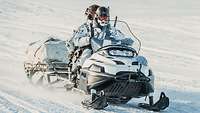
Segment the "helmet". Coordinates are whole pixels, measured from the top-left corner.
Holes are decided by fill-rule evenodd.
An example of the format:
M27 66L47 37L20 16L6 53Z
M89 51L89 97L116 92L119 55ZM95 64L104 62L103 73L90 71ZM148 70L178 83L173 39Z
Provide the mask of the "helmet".
M104 26L108 24L109 18L109 9L105 7L99 7L96 12L96 14L97 22L102 26Z
M94 4L90 6L86 9L85 14L86 16L87 14L87 18L90 20L93 20L95 16L97 8L99 8L101 6Z

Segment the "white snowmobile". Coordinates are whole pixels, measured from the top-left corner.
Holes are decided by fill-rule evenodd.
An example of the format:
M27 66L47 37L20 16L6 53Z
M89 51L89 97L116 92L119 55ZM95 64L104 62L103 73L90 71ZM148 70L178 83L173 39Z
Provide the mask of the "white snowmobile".
M108 26L107 31L102 33L95 37L95 35L90 41L93 52L92 56L85 61L83 65L76 70L72 72L71 77L75 85L74 86L79 89L83 91L87 94L91 94L91 98L87 99L82 102L83 106L98 109L102 109L108 105L108 103L117 104L124 104L128 102L132 98L149 97L149 104L141 103L138 105L141 107L149 110L158 111L163 110L169 106L169 100L162 91L159 101L154 104L152 95L154 92L154 75L148 65L147 61L145 57L139 55L140 48L141 44L139 40L130 30L130 28L126 22L122 21L117 21L117 19L114 21L110 21L110 25ZM78 50L74 53L81 53L81 50ZM72 65L76 64L76 62L73 62Z

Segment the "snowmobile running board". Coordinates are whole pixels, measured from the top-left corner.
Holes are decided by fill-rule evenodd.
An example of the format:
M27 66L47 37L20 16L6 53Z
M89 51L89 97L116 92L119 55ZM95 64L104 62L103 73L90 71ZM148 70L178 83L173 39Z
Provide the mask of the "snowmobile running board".
M139 103L138 106L144 109L151 110L149 111L154 111L158 112L165 109L169 106L169 99L165 94L164 92L161 92L159 100L154 104L153 103L153 97L151 98L149 98L149 104L143 103Z

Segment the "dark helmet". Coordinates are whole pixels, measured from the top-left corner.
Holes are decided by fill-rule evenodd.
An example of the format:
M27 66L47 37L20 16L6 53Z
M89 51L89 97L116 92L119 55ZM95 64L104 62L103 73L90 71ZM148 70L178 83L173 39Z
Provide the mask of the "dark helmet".
M94 4L90 6L86 9L85 14L86 16L87 14L87 18L90 20L93 20L95 16L96 12L96 10L101 6Z
M104 26L108 24L109 18L109 9L105 7L99 7L96 12L96 14L97 22L102 26Z

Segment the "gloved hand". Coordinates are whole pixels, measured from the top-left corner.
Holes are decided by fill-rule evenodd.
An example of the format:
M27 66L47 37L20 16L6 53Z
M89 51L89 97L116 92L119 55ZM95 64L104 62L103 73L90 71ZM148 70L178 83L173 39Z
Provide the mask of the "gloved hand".
M90 43L90 37L81 37L78 41L79 47L81 47L88 46Z

